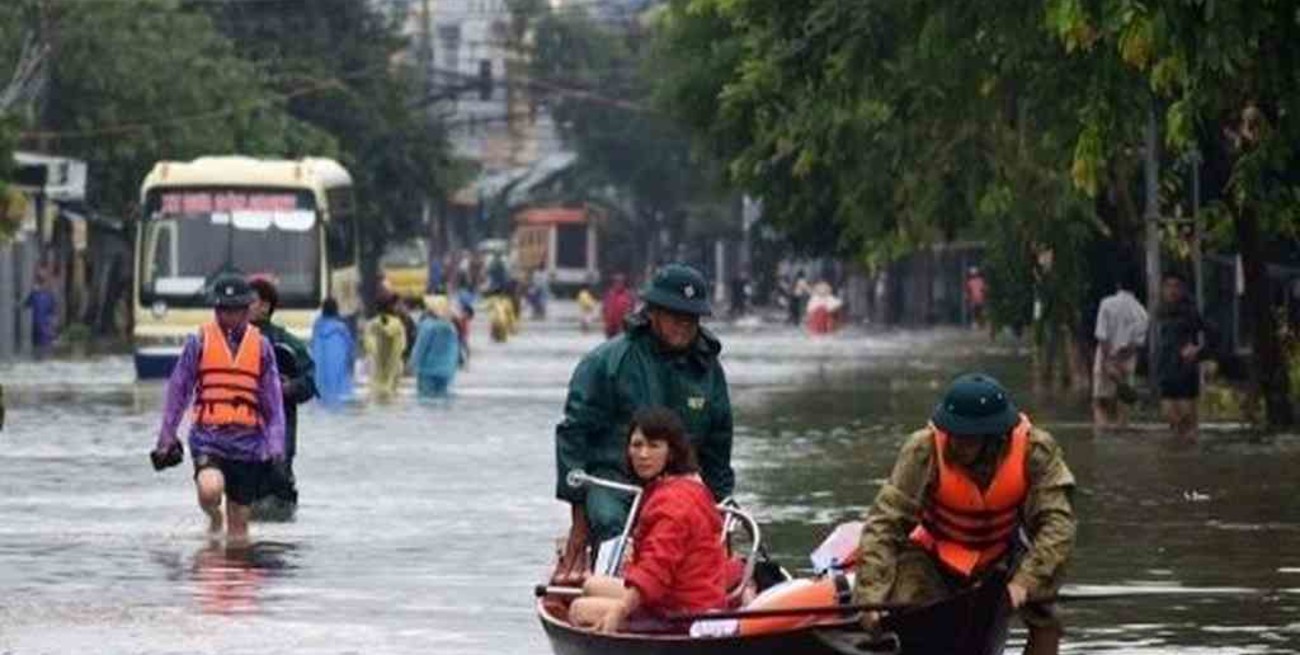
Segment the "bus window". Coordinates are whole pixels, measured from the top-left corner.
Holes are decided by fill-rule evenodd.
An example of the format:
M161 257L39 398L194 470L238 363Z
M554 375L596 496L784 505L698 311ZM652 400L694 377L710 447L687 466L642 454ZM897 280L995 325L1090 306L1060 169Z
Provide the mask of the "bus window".
M146 272L146 277L155 280L160 277L172 277L176 275L176 247L174 237L174 231L171 224L160 224L158 228L154 231L149 250L152 256L148 259L150 268Z
M321 287L319 263L320 250L315 213L310 210L292 210L283 212L249 211L173 214L159 214L145 223L145 244L153 244L141 288L143 303L161 300L177 306L205 306L203 292L206 281L222 269L233 269L248 274L266 274L278 282L282 305L287 308L309 308L318 304Z
M351 214L339 214L335 212L326 230L329 263L332 268L344 268L354 265L356 261L357 243L355 236L355 224Z

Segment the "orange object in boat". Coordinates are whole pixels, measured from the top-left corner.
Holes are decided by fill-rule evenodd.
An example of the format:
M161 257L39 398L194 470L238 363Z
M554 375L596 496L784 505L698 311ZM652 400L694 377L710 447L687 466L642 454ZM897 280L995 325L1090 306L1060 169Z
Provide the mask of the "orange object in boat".
M853 582L842 574L832 574L813 579L796 579L787 581L766 590L743 609L750 610L762 610L835 606L842 601L846 602ZM738 633L742 636L767 634L791 630L812 623L836 620L837 616L822 614L784 616L740 619Z

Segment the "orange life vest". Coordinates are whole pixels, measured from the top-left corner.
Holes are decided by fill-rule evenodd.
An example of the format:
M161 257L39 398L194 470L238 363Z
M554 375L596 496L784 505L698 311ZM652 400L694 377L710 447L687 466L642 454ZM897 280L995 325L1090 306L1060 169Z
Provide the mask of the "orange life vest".
M1027 458L1031 423L1022 413L1019 423L1012 431L1008 450L987 488L983 491L963 469L946 461L946 451L949 435L931 424L938 467L938 482L930 494L920 522L911 535L911 541L932 553L946 568L967 578L996 561L1007 552L1020 522L1019 511L1028 494Z
M227 339L216 322L208 322L201 327L202 348L198 371L198 389L193 414L195 424L206 426L233 426L256 427L263 424L258 392L262 369L261 356L262 333L254 326L248 325L236 353L232 356Z

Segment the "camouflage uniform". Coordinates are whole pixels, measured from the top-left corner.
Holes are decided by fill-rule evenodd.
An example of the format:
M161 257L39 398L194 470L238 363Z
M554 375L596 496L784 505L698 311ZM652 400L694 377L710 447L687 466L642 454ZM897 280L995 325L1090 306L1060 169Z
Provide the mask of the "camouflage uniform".
M934 440L929 428L912 433L903 446L889 480L878 493L866 519L860 545L861 556L857 570L854 598L857 603L901 602L924 603L942 599L970 583L946 571L927 551L912 543L908 537L918 523L922 510L938 480ZM1026 587L1030 600L1054 595L1074 546L1076 523L1070 496L1076 483L1057 444L1048 432L1035 428L1030 431L1028 460L1029 492L1021 510L1021 523L1033 543L1012 570L1010 580ZM1050 605L1026 604L1020 612L1029 626L1060 628ZM989 480L1003 455L999 454L997 461L984 463L984 471L976 471L975 479Z

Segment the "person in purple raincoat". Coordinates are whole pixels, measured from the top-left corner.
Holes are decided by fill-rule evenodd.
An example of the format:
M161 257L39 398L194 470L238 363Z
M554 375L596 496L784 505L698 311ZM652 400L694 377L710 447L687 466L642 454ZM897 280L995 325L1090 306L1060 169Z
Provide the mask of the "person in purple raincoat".
M220 533L224 527L229 538L245 540L252 503L268 494L271 464L285 459L285 430L282 393L275 355L271 344L249 320L249 307L256 296L246 280L237 274L220 274L212 284L216 319L204 325L198 334L189 337L167 385L162 424L151 457L158 470L180 462L181 447L176 432L185 412L190 412L194 423L189 438L199 505L209 519L209 532Z

